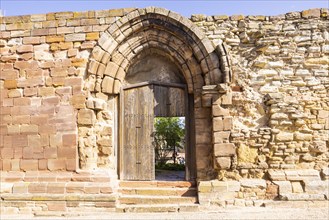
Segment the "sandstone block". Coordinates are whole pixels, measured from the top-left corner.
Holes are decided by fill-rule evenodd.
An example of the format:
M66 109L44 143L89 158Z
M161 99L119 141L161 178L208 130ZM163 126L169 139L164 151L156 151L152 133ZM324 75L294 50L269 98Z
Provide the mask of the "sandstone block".
M274 183L275 184L279 186L279 193L280 195L290 193L292 193L292 186L290 181L273 181Z
M38 68L38 62L36 61L16 61L14 65L14 67L18 69L23 70L29 69L30 70Z
M285 170L284 172L286 176L286 179L291 181L292 180L301 180L301 179L297 171L295 170Z
M213 119L213 131L223 131L224 129L224 123L222 117L216 117L214 118Z
M73 95L71 99L71 104L72 104L74 108L78 109L85 108L86 97L84 95L78 94L77 95Z
M222 95L221 98L221 104L224 105L232 105L232 92L228 92L228 93Z
M216 160L216 166L217 168L223 170L232 168L231 167L231 158L229 157L216 157L215 162Z
M69 59L71 60L71 65L75 67L82 67L86 66L87 60L83 58L73 58Z
M62 137L63 146L66 147L77 147L77 135L75 134L63 134Z
M271 119L277 120L284 119L288 119L288 115L284 113L275 113L271 115Z
M53 202L47 202L47 206L49 211L58 211L65 212L67 210L66 203L65 201L55 201Z
M198 192L201 193L207 193L212 191L212 183L209 181L200 181L198 185Z
M11 98L17 98L22 96L22 91L18 89L13 89L8 92L8 97Z
M280 142L292 141L294 138L294 134L292 133L284 132L280 132L280 133L276 135L276 140Z
M68 147L58 148L58 157L59 159L63 158L68 159L73 159L77 158L77 148L76 146L74 147Z
M4 147L6 148L1 148L1 158L6 159L10 159L14 158L14 152L13 148Z
M34 14L32 15L31 16L31 21L36 21L40 22L41 21L45 21L46 19L46 14Z
M302 182L297 181L297 182L295 181L293 182L291 182L292 188L292 192L295 193L302 193L304 192L303 187L301 183Z
M50 96L52 97L46 97L42 98L42 105L45 106L57 106L59 103L59 97L55 96Z
M14 183L13 189L13 193L17 193L21 194L28 193L28 189L29 183L27 182L17 182L19 183Z
M234 156L236 154L235 145L231 143L223 143L221 144L214 144L214 154L216 157L219 156Z
M52 35L50 36L46 36L46 41L47 43L62 42L64 41L64 35Z
M244 19L244 15L232 15L231 17L230 15L230 20L235 21L243 20Z
M32 29L31 32L31 36L45 36L49 34L49 29L45 28L41 28L43 29Z
M213 17L215 21L220 20L228 20L229 18L229 16L225 15L217 15L213 16Z
M99 38L99 32L90 32L92 33L87 33L86 36L86 40L98 40Z
M23 171L28 171L37 170L38 168L38 160L36 160L30 159L32 160L26 159L22 159L20 162L20 166Z
M248 146L244 144L240 144L240 145L237 150L238 160L239 164L240 162L247 163L255 163L258 155L258 149L256 148L251 148Z
M69 34L65 35L65 41L85 41L86 38L86 34L84 33L77 33L73 34Z
M41 147L41 139L40 135L28 135L28 146L30 147L34 147L38 148Z
M102 92L107 93L113 93L114 79L111 77L107 77L108 76L104 77L104 78L101 85L102 87Z
M227 182L223 181L213 180L212 182L211 180L212 190L214 192L223 192L223 193L227 192Z
M4 88L9 89L16 89L17 87L17 80L5 80L4 83Z
M33 52L33 45L22 45L17 47L17 51L18 53L22 53Z
M310 147L309 147L311 152L320 153L324 153L328 151L327 148L327 146L325 145L327 145L325 141L315 141L311 143Z
M109 138L102 138L98 140L97 139L97 144L104 147L111 147L112 145L112 140Z
M232 129L233 127L233 122L232 117L226 116L228 117L224 117L223 122L224 131L228 131Z
M318 181L304 181L305 187L305 192L311 194L324 194L328 193L329 187L329 180L321 181L322 180Z
M296 132L295 134L294 132L294 139L298 141L308 141L312 140L313 137L312 134Z
M54 96L55 94L55 88L51 87L40 87L42 88L38 88L38 95L43 97L48 96Z
M266 187L266 180L260 179L242 179L241 178L240 183L242 187L253 188L261 188L265 189Z
M319 171L312 169L304 169L302 170L297 170L299 177L300 175L301 180L310 181L316 181L320 180L320 175Z
M214 132L213 135L213 139L214 143L223 143L228 141L230 136L230 133L232 132L226 131L221 131L223 132L219 131L221 132Z
M115 78L117 72L119 68L119 67L116 63L112 62L108 62L106 66L106 68L104 74L113 77L111 78Z
M56 20L67 19L73 18L73 12L56 12L58 13L54 13L53 15ZM47 16L49 15L51 14L47 14ZM47 19L48 20L49 20L48 16Z
M28 188L28 192L31 193L46 193L47 183L33 183L33 182L29 184Z
M47 188L47 193L52 194L61 194L65 193L65 187L66 183L48 183Z
M1 70L1 72L0 79L11 80L17 79L19 75L19 71L17 70L11 70L7 69L9 70Z
M318 118L324 119L328 119L329 117L329 111L325 110L319 110L318 114Z
M84 183L74 182L69 182L68 184L67 182L66 189L66 193L83 193L84 191Z
M59 170L64 170L66 169L65 160L66 159L49 159L48 162L48 168L50 171Z
M53 55L50 53L46 51L35 51L34 54L34 58L37 60L53 60Z
M94 111L89 109L81 109L80 111L79 109L78 118L78 123L84 125L93 125L96 119L96 117Z
M47 147L46 149L45 147L44 153L44 157L47 159L56 159L57 157L57 148L55 147Z
M57 35L66 34L74 33L74 27L58 27L56 33Z
M239 181L225 181L227 182L228 192L239 192L241 188L241 185Z
M302 11L302 17L305 18L320 18L320 9L316 8L312 9Z
M0 191L1 195L3 193L12 193L13 184L15 183L8 183L1 181L0 182Z
M61 50L65 50L73 48L73 43L71 42L61 42L57 43L52 43L50 49L50 50L54 51Z

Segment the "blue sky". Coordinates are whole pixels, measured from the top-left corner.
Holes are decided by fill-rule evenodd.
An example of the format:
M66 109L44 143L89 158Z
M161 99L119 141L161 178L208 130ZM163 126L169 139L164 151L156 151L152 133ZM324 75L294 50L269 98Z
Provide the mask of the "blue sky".
M144 1L136 0L62 0L0 0L0 8L5 16L33 14L42 14L51 12L68 11L77 11L98 10L128 7L141 7L154 6L163 7L177 12L188 17L192 14L220 15L224 14L229 15L237 14L252 15L275 15L282 14L293 11L300 11L311 8L329 8L328 0L306 0L302 1L298 0L159 0L161 1L142 0Z

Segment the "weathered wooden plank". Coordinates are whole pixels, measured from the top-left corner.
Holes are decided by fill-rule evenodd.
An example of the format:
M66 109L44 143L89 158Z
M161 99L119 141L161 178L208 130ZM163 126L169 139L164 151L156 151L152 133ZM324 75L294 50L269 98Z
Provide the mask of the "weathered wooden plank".
M178 88L174 88L170 87L169 89L168 87L168 97L170 105L169 106L169 110L167 116L170 117L180 117L185 116L185 90Z
M134 162L137 156L136 153L136 117L135 110L137 106L138 100L138 95L136 90L124 90L124 101L125 99L124 108L124 129L123 152L123 167L124 179L130 180L134 180L137 173L137 168Z
M138 175L140 180L152 180L155 178L154 167L154 149L152 145L153 122L154 118L153 94L153 92L151 89L151 86L147 86L139 89L139 109L142 110L139 114L141 127L140 132L138 137L139 141L139 163L140 161L139 167L139 171Z

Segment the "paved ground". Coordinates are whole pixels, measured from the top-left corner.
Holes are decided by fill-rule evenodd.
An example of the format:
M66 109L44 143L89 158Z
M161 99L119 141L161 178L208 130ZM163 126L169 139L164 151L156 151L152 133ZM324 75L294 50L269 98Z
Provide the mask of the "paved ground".
M206 210L190 213L122 213L92 214L88 216L83 216L75 217L77 216L65 217L42 217L16 216L1 216L1 219L48 219L100 219L163 219L190 219L188 220L201 219L258 219L275 220L279 219L318 220L329 220L329 204L327 200L326 202L314 202L316 203L308 202L297 202L288 203L290 202L282 203L282 202L270 205L267 207L245 207L237 208L239 207L223 208L209 208Z
M185 171L178 171L160 170L156 170L156 174L155 179L159 181L180 181L185 180Z

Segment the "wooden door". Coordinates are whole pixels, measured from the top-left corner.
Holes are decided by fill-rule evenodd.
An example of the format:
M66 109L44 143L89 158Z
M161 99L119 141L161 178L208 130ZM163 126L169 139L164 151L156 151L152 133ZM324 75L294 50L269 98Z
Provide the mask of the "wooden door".
M154 90L154 113L156 117L182 117L186 115L186 105L185 98L186 92L185 87L179 86L181 87L175 87L164 84L156 84L153 86Z
M154 163L154 148L152 144L152 139L154 114L152 85L147 85L143 86L131 87L123 89L123 127L122 171L121 173L122 179L131 180L152 180L155 178Z
M187 108L186 95L186 85L158 82L146 82L124 87L121 93L122 97L121 113L122 117L121 121L122 125L121 135L120 177L121 179L130 180L155 180L155 155L152 136L154 125L154 117L178 117L185 116Z

